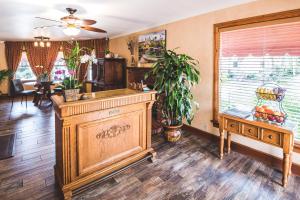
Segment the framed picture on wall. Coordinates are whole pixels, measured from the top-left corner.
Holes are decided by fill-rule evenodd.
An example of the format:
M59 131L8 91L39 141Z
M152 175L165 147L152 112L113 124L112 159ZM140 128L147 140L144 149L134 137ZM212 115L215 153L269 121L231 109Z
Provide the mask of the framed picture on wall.
M144 66L152 66L152 64L156 62L158 59L162 57L163 51L166 47L166 30L161 30L163 31L154 32L138 36L138 55L139 63Z

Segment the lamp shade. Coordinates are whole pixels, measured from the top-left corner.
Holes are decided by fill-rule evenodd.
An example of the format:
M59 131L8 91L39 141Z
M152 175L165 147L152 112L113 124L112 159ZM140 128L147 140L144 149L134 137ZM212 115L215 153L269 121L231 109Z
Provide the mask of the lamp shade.
M78 28L74 25L68 25L67 28L63 29L64 34L68 35L69 36L75 36L79 34L80 33L80 29Z

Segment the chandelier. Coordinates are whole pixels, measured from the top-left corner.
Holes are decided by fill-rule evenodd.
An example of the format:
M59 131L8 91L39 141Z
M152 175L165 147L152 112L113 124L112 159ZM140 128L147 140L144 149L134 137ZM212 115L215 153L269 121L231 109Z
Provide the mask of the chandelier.
M51 45L50 40L49 42L50 38L49 37L39 36L33 38L36 40L34 42L34 47L43 47L47 46L45 47L50 47Z

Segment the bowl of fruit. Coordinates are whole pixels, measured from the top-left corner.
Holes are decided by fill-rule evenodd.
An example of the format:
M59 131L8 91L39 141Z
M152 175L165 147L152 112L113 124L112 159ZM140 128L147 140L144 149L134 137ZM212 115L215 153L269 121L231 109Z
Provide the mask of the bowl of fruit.
M283 112L275 110L272 108L266 105L261 105L263 106L257 106L255 107L254 116L257 120L266 121L273 123L277 123L281 124L284 123L287 117L287 115Z
M256 93L258 99L268 100L273 101L281 102L283 99L285 95L286 89L282 88L278 86L274 87L268 87L265 86L257 88Z

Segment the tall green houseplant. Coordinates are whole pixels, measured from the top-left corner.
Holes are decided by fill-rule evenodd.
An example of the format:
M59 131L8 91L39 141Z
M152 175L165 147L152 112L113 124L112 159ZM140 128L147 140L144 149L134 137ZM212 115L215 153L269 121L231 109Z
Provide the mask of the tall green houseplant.
M154 89L157 90L159 98L158 101L161 102L161 108L162 116L164 120L164 125L167 127L166 134L169 134L168 138L171 137L167 140L178 140L181 134L178 136L178 130L181 126L185 118L187 123L191 124L194 116L194 109L197 104L193 99L193 95L191 91L191 87L198 83L200 77L200 73L198 69L199 65L197 61L191 57L185 54L178 54L174 51L170 50L166 50L163 54L163 58L158 60L154 65L152 70L146 75L146 78L150 76L154 78ZM173 131L168 131L168 129L172 129ZM175 134L174 131L177 131Z

